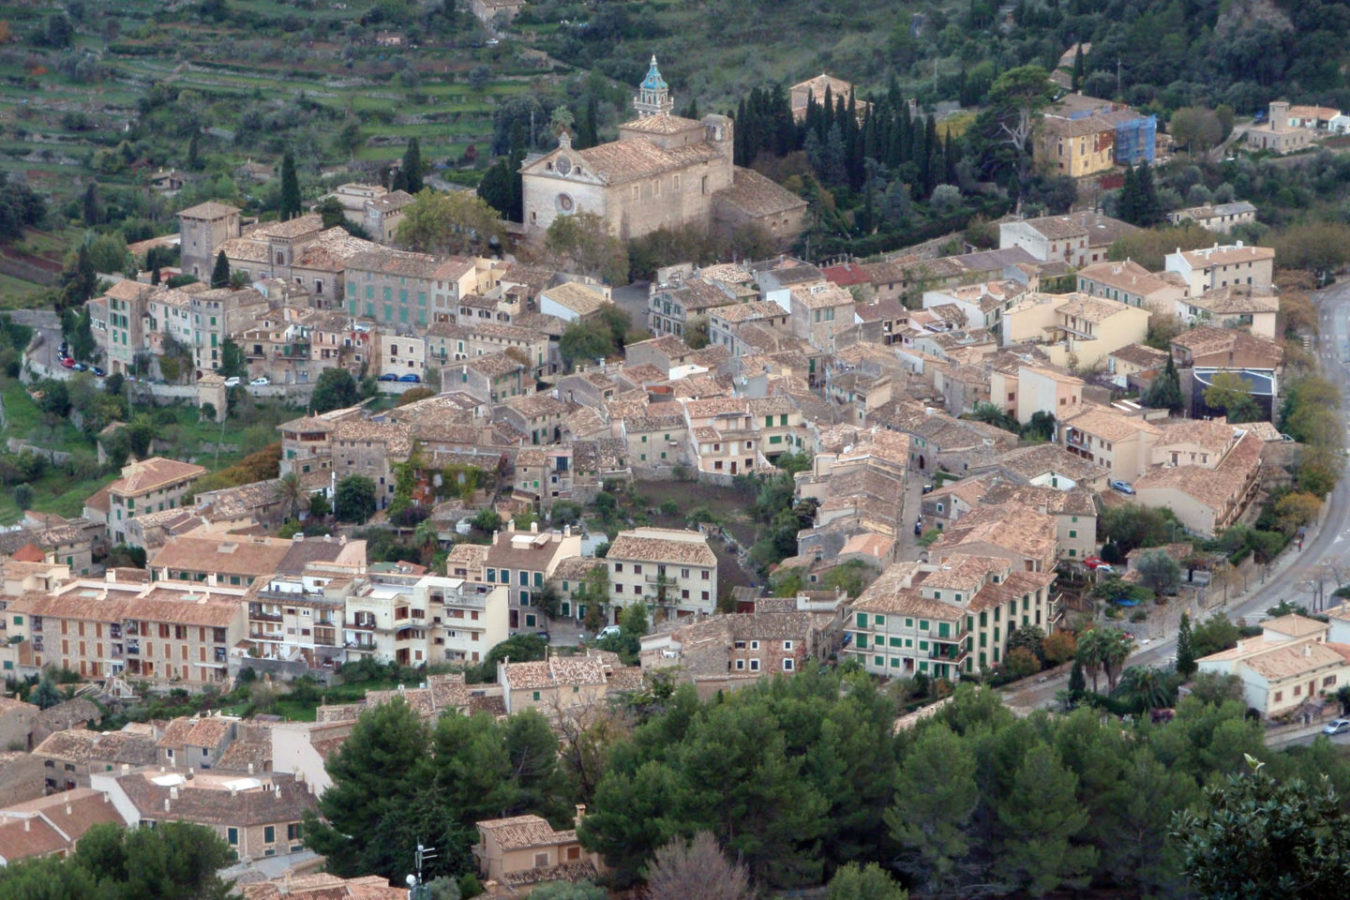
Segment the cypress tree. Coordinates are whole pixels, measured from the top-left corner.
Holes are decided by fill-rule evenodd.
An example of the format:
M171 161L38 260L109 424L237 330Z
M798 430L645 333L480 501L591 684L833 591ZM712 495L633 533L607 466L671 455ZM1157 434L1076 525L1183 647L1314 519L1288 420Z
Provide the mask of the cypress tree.
M288 152L283 155L281 171L280 218L283 222L298 216L302 213L300 191L293 156Z
M1142 227L1149 227L1160 223L1163 218L1163 213L1149 165L1146 160L1140 164L1136 176L1136 181L1138 192L1138 216L1140 221L1134 223Z
M160 267L157 265L152 269L150 282L152 286L156 286L160 284L162 279Z
M1185 678L1189 678L1198 668L1195 656L1190 618L1188 613L1183 612L1180 621L1176 650L1176 671Z
M1086 691L1086 682L1081 661L1076 658L1072 665L1068 685L1068 689L1071 696L1075 699L1082 696Z
M1127 167L1125 174L1118 205L1117 214L1120 219L1132 224L1138 224L1139 212L1139 192L1137 180L1133 168Z
M1081 41L1077 46L1073 65L1072 76L1072 91L1080 91L1085 72L1084 56Z
M98 224L101 218L99 207L99 201L96 184L91 182L84 193L82 201L82 216L85 225L91 227Z
M222 249L217 256L211 277L210 287L215 288L227 287L230 283L231 273L227 257Z
M422 165L419 140L415 137L410 139L403 157L401 170L404 177L404 189L409 193L415 195L423 189Z
M189 142L187 160L187 168L191 171L198 171L201 167L201 163L199 153L199 138L195 130Z
M581 118L580 136L581 140L577 144L577 149L583 149L594 146L598 143L598 104L594 94L588 94L583 114Z

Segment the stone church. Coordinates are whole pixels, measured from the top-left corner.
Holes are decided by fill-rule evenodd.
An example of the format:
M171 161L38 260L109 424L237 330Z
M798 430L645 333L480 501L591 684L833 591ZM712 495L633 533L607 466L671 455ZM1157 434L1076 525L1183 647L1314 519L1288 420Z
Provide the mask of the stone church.
M623 239L637 238L663 227L674 228L695 225L726 235L746 225L757 225L785 245L802 232L807 204L804 200L756 172L733 165L733 120L713 114L695 120L674 115L671 95L654 58L633 102L638 118L619 126L619 140L580 150L572 148L569 134L560 135L559 148L522 166L524 223L527 236L540 237L556 217L586 210L605 218L613 234Z

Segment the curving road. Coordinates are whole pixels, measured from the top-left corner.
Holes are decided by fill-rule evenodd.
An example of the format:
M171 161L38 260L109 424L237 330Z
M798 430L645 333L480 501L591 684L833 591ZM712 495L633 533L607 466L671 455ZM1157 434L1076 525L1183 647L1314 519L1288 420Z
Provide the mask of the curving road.
M1306 540L1302 552L1291 548L1272 566L1267 578L1242 595L1236 596L1221 610L1234 620L1245 617L1249 623L1264 616L1265 610L1285 599L1311 607L1313 582L1323 578L1328 595L1336 588L1338 570L1350 580L1350 460L1343 462L1342 475L1328 501L1324 520ZM1326 378L1338 386L1342 400L1340 414L1343 422L1350 422L1350 281L1336 284L1313 295L1319 309L1320 331L1318 354ZM1030 709L1053 705L1056 692L1067 686L1067 673L1005 689L1005 702L1012 707ZM1154 666L1168 664L1175 654L1175 632L1140 648L1130 658L1127 664ZM1191 608L1193 620L1198 610Z

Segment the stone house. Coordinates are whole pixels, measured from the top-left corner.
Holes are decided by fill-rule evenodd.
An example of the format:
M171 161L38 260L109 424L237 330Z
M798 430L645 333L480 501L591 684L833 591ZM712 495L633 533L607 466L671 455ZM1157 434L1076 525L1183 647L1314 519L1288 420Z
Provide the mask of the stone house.
M97 774L91 777L91 786L108 794L109 802L129 825L151 827L160 822L186 822L211 828L244 862L291 853L303 848L302 821L304 813L316 811L316 801L302 777L275 773L260 778L180 769L162 772L153 770L120 774Z
M608 683L602 660L593 656L575 657L548 656L545 660L513 663L508 659L498 662L497 681L501 685L507 714L512 714L528 709L537 709L546 716L555 717L604 701Z
M503 351L491 355L470 357L457 363L441 366L441 391L462 391L480 402L496 404L526 394L529 390L526 366L517 357Z
M182 272L208 281L214 268L217 254L226 241L240 236L240 209L226 204L211 201L182 210L178 214L180 229L182 255L180 265Z
M1189 296L1197 297L1208 291L1233 285L1269 288L1273 283L1274 250L1270 248L1247 246L1240 241L1230 245L1220 245L1216 243L1213 247L1167 254L1164 258L1166 271L1178 273L1187 286Z
M195 480L208 472L205 468L194 464L158 457L152 457L145 460L134 461L123 467L121 477L107 486L109 508L106 519L110 539L116 543L123 543L128 539L124 523L138 514L177 508Z
M1188 294L1188 286L1179 274L1172 272L1152 273L1133 260L1097 262L1082 268L1077 274L1077 288L1082 293L1164 313L1172 313Z
M482 563L484 580L487 584L507 586L510 593L509 616L511 628L535 629L544 627L543 616L538 611L534 602L535 594L542 590L562 560L582 555L581 537L566 526L563 531L539 532L536 525L528 532L515 530L514 521L508 521L505 529L497 531Z
M1175 225L1193 222L1210 231L1222 234L1229 234L1236 225L1255 223L1257 208L1246 200L1226 203L1194 207L1175 211L1168 214L1169 221Z
M49 793L89 788L91 774L111 771L126 766L139 768L156 765L158 760L155 729L150 725L133 723L118 731L106 732L90 731L82 723L77 727L59 730L49 735L33 748L32 755L40 760L44 771L45 790Z
M0 809L0 868L23 860L51 856L66 857L74 852L79 841L90 828L105 823L126 824L107 797L94 790L79 787L60 794L12 804Z
M472 849L480 873L486 881L500 885L509 890L523 895L534 884L555 881L572 881L597 878L601 864L598 854L588 852L581 846L575 830L557 831L542 817L535 815L522 815L509 818L476 822L480 840ZM578 806L578 822L586 807Z

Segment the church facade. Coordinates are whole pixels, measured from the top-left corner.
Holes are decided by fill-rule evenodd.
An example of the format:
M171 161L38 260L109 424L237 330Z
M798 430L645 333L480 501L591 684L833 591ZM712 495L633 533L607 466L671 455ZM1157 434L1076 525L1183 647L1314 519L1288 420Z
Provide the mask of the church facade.
M755 224L786 244L802 231L807 202L759 174L733 165L734 122L725 116L709 115L697 120L673 115L673 100L654 58L634 100L637 118L619 127L619 140L580 150L572 148L569 134L560 136L559 148L522 166L524 224L527 236L540 237L557 217L588 211L604 218L613 234L623 239L641 237L663 227L676 228L692 225L726 232Z

